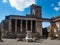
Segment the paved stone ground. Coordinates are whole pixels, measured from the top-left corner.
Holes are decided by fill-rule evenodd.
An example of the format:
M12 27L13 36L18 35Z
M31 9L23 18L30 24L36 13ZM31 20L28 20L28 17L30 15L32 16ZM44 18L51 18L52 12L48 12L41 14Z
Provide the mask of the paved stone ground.
M39 41L35 42L28 42L22 41L18 41L15 39L4 39L3 38L4 42L0 42L0 45L60 45L60 40L56 40L44 39L40 39Z

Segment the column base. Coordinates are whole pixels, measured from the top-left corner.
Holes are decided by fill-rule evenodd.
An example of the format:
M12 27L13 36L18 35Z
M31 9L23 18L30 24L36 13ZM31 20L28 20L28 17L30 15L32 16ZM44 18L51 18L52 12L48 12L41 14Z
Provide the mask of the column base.
M0 40L0 42L3 42L3 40Z

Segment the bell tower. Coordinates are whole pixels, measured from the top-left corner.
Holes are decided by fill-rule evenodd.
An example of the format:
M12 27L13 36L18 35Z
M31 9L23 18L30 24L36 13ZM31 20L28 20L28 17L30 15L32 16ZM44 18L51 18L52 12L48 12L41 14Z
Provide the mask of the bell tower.
M34 4L32 4L30 8L30 12L32 13L29 14L37 16L38 18L42 18L41 7Z

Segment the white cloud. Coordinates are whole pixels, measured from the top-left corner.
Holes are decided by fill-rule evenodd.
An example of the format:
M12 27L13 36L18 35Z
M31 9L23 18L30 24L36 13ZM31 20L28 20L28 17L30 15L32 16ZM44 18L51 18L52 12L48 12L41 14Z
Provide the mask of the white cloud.
M60 8L58 7L54 7L55 12L56 11L59 11Z
M8 0L3 0L3 3L6 3L7 1Z
M51 4L51 6L54 6L54 4Z
M13 7L17 9L15 10L24 11L24 9L30 6L31 5L36 3L36 1L34 0L8 0L12 8ZM7 0L3 0L5 1Z
M60 6L60 2L58 2L58 6Z
M60 1L56 3L58 4L56 6L54 3L50 5L54 7L52 8L56 11L59 11L60 9Z

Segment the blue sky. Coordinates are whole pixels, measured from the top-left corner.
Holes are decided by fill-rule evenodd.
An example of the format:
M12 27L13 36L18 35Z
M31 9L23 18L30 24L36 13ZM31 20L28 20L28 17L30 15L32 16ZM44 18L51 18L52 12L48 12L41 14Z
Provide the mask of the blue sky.
M30 12L30 8L29 10L30 5L35 4L42 7L42 17L45 18L50 18L55 16L59 16L60 14L60 0L0 0L0 23L4 18L5 20L5 16L13 14L11 15L22 15L22 16L26 14L29 14ZM48 23L43 23L43 25L44 27L49 25L49 23L47 24Z

